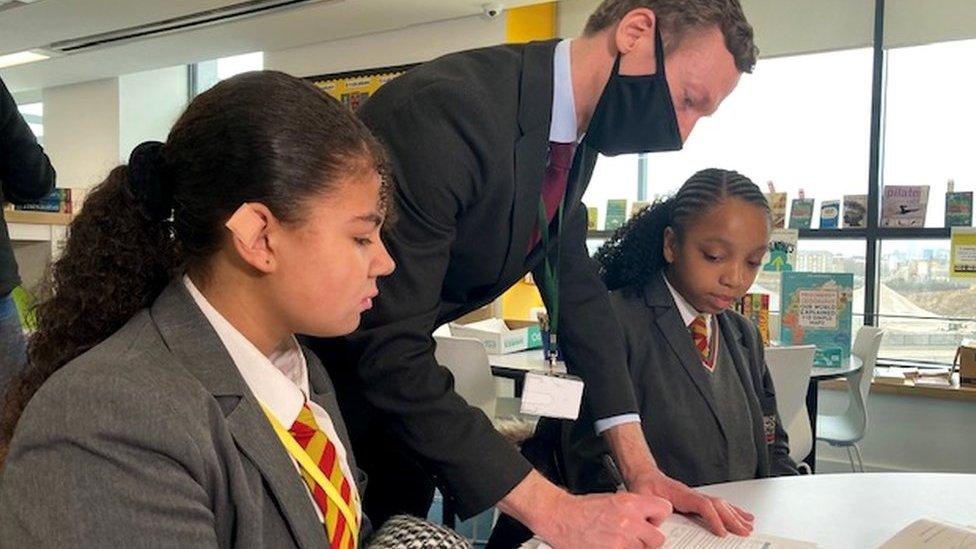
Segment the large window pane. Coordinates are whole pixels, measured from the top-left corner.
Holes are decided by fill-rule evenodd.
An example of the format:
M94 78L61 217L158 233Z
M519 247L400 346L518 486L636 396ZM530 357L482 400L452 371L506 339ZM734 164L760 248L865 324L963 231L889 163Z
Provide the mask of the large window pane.
M622 155L614 157L605 157L601 155L598 160L591 180L583 197L583 202L589 207L596 207L598 211L597 229L601 230L605 228L605 221L608 199L624 199L628 200L626 213L628 218L632 204L638 197L638 155Z
M959 69L971 65L976 57L976 39L891 49L888 53L888 74L885 125L884 181L886 185L930 185L929 201L925 223L927 227L944 227L946 180L954 178L956 191L976 190L976 165L973 161L973 129L976 125L976 104L972 96L976 83L976 71Z
M821 200L841 199L844 194L867 194L872 59L870 48L760 60L753 74L743 75L738 86L713 117L700 121L682 152L649 155L648 163L649 194L677 189L692 173L707 166L734 169L748 176L765 190L767 181L773 180L777 191L789 192L789 199L797 198L799 189L804 189L807 197L816 199L813 226L818 227Z
M886 358L943 362L952 362L957 345L966 337L972 337L976 328L976 289L967 281L952 280L948 278L949 255L949 240L898 240L881 242L881 252L879 298L879 323L887 332L880 355Z

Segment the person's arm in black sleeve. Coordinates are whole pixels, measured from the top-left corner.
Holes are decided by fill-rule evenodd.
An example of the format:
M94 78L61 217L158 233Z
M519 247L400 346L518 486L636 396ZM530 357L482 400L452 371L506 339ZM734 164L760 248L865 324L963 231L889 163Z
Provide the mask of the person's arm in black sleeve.
M432 334L440 306L442 287L456 233L456 219L478 195L481 170L478 159L491 155L485 136L491 134L492 113L482 112L488 101L479 101L476 92L442 84L431 85L399 104L366 108L359 114L389 149L397 182L395 198L396 219L386 230L383 238L397 264L395 272L379 281L380 296L365 317L361 329L350 338L361 354L359 369L367 401L390 417L394 432L446 482L457 502L460 516L468 517L495 504L527 476L531 468L514 447L502 438L480 410L470 407L452 388L452 375L435 361Z
M23 118L5 84L0 79L0 183L4 200L16 203L41 198L53 190L55 183L55 171L29 126Z

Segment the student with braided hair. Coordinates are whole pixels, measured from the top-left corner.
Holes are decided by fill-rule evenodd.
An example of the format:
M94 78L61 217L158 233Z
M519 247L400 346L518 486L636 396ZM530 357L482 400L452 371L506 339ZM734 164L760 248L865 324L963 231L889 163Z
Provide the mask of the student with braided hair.
M674 480L691 486L798 473L789 455L787 436L776 413L775 392L765 364L762 340L756 327L729 307L746 293L755 279L769 240L770 209L760 189L751 180L733 171L707 169L694 174L675 195L644 210L619 229L595 255L626 341L628 369L637 394L643 432L660 469ZM568 485L575 492L608 491L617 487L605 447L584 420L565 426L562 449Z

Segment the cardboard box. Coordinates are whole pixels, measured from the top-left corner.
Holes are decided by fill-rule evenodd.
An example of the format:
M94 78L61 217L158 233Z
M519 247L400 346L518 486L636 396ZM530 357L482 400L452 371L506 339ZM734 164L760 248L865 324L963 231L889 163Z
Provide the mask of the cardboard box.
M960 385L976 386L976 341L970 340L966 340L958 347L956 356L954 361L959 370L960 380Z
M542 343L540 331L538 323L532 321L516 320L504 320L496 318L492 318L468 324L451 324L450 329L453 336L477 339L483 343L489 354L506 354L541 347Z

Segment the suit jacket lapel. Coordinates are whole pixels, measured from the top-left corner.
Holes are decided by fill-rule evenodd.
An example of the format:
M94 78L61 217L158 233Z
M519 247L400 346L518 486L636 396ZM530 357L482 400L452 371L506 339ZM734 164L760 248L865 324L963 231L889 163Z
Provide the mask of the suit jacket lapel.
M521 135L515 142L514 159L515 181L515 196L513 205L509 247L501 282L507 283L520 277L524 272L530 236L538 218L538 208L546 166L552 110L553 78L553 57L557 41L532 42L524 46L518 120Z
M708 374L699 357L699 353L692 341L688 328L684 323L672 296L661 275L653 275L644 290L645 301L654 311L656 325L665 335L665 339L687 374L702 396L719 425L724 437L727 432L721 416L718 411Z
M720 314L718 318L720 330L724 336L723 341L727 348L734 364L750 409L753 426L754 437L756 442L759 471L768 471L768 451L766 447L763 412L755 391L748 388L755 386L750 365L750 357L752 353L748 346L744 335L736 324L727 314Z
M254 396L250 391L216 333L178 278L168 286L152 306L151 312L166 345L191 375L195 377L217 398L224 402L229 397L239 399L237 405L232 407L226 417L231 433L241 450L256 466L266 481L299 546L311 549L324 547L328 543L323 525L319 522L305 485Z

